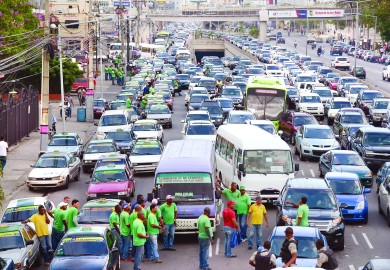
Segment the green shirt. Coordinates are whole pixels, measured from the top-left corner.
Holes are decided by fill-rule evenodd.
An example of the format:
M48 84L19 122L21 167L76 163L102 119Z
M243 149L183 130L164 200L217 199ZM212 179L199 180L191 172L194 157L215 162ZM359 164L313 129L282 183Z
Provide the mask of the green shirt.
M141 233L142 235L146 235L145 227L142 220L141 220L137 218L133 223L132 225L133 243L134 246L141 246L145 244L146 240L145 238L140 238L137 233Z
M296 222L298 222L298 219L300 216L301 220L300 226L309 226L308 219L309 212L309 208L307 204L303 204L301 205L300 205L297 211Z
M158 208L157 212L155 214L157 218L160 218L161 216L161 212L159 208ZM146 211L146 217L148 217L148 216L151 212L150 207L148 207Z
M158 235L159 233L159 229L151 226L152 224L157 225L159 225L156 215L154 213L150 212L147 219L147 231L148 231L150 235Z
M110 228L115 229L114 224L115 222L119 228L120 220L118 213L117 213L114 211L113 211L110 216L109 219Z
M117 64L119 63L119 59L117 57L114 59L114 63Z
M131 108L132 102L132 101L129 97L126 101L126 108Z
M163 218L164 223L169 225L174 224L175 214L176 211L177 213L177 207L175 203L172 203L169 207L165 202L160 208L161 213Z
M130 230L131 230L129 226L127 226L131 224L130 221L129 217L130 217L129 213L123 210L120 216L120 227L119 225L120 230L120 234L124 236L129 236L130 234Z
M66 222L66 212L63 210L59 208L57 208L53 210L50 212L54 215L54 219L53 228L60 232L64 232L65 230L65 226L63 222L65 220Z
M138 215L138 213L134 211L130 214L130 216L129 220L130 224L134 224L132 223L137 219ZM131 229L131 234L132 236L133 232Z
M251 203L251 200L248 194L246 193L243 195L240 194L240 196L237 201L236 210L237 210L237 214L247 214L249 209L248 204L250 207Z
M209 238L206 232L207 229L207 227L210 233L210 236L213 237L213 232L210 221L209 217L203 214L198 218L198 226L199 238L204 238L208 239Z
M75 227L76 227L76 225L73 220L74 216L75 217L77 218L78 214L78 209L76 207L73 207L69 208L66 212L68 229Z
M222 195L223 193L226 197L227 201L231 200L237 203L237 202L239 198L241 195L240 191L236 189L233 193L231 190L232 189L226 189L222 190ZM237 208L237 204L234 207L235 211Z

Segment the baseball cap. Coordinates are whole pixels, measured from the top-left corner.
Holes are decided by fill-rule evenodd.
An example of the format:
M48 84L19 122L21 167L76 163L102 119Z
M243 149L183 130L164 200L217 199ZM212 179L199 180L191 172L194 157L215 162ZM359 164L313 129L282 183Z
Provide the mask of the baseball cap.
M64 206L67 206L68 204L64 202L60 202L58 206L58 208L60 208Z
M245 186L240 186L239 190L245 190Z
M122 205L122 209L124 209L130 205L129 203L125 203Z
M258 248L258 252L261 252L265 250L266 249L262 246L259 246Z
M166 198L166 200L172 199L176 198L175 197L171 195L167 195Z
M236 204L234 201L230 200L227 202L227 206L231 206Z
M158 202L158 199L154 198L151 202L152 204L156 204L157 206Z

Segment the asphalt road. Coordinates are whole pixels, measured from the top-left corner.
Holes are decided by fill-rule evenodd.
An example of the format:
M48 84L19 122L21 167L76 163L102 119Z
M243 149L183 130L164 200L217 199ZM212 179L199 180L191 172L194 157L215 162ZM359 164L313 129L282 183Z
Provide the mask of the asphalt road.
M354 224L348 224L345 231L345 250L336 253L341 269L357 269L373 258L389 258L388 246L389 232L383 217L378 214L376 192L368 193L369 209L369 221L367 225ZM176 252L165 251L159 253L164 264L156 265L149 263L144 263L141 269L194 269L198 269L198 260L197 239L195 235L178 235L175 239ZM222 228L218 227L215 236L215 244L210 250L210 267L214 269L254 269L247 263L253 251L248 251L246 242L232 250L239 257L232 259L228 259L223 256L224 250L224 238ZM71 183L68 190L58 190L48 193L49 198L56 203L60 202L64 196L68 196L72 199L79 199L82 206L86 201L85 193L88 186L84 183L89 179L90 175L83 173L80 181ZM165 142L182 137L180 133L182 126L180 120L185 118L186 110L184 103L184 97L175 97L173 128L164 130ZM300 170L295 177L318 177L318 160L313 160L302 162L294 155L294 161L300 164ZM153 188L153 174L136 175L136 194L147 194ZM377 82L382 79L377 71L381 69L380 65L362 62L368 71L368 81ZM263 239L267 239L275 225L276 219L274 206L266 205L270 222L270 228L263 228ZM116 86L103 95L108 100L114 99L116 93L121 90ZM26 189L16 196L20 198L43 194L38 192L31 192ZM299 52L304 53L304 37L297 37ZM288 48L293 47L294 37L286 38ZM326 54L322 59L326 64L330 64L331 57ZM132 267L132 263L122 263L122 269L128 269ZM32 269L46 269L46 267L40 266ZM309 55L313 56L315 52L310 49ZM389 90L388 83L384 83ZM372 188L373 192L376 187Z

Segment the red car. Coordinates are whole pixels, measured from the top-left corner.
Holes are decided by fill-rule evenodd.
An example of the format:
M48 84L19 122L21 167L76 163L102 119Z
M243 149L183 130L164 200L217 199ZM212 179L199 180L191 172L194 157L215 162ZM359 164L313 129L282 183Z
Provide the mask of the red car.
M78 92L79 89L83 89L87 90L88 88L88 78L78 78L72 85L71 91L74 92Z
M334 79L330 81L328 85L331 90L335 90L337 91L338 82L340 78L338 77L334 78Z

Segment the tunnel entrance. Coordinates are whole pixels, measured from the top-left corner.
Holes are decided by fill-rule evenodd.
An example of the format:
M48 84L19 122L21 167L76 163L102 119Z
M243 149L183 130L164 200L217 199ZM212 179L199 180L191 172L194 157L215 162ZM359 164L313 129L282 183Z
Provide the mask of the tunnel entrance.
M195 50L196 63L201 62L201 58L205 56L215 56L220 57L220 58L225 56L224 50Z

